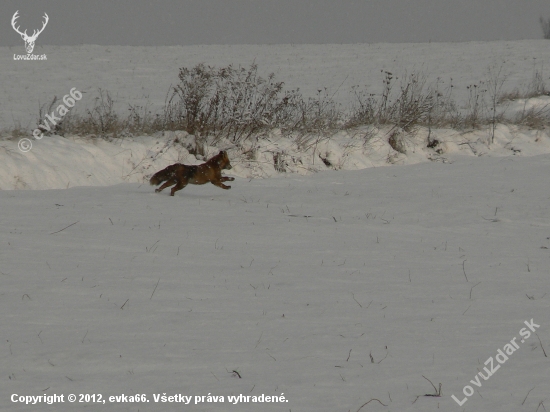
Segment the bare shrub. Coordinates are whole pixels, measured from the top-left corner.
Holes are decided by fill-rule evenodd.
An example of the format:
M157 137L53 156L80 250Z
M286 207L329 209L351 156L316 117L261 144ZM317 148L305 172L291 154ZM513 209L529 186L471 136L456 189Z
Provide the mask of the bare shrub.
M529 83L523 90L516 88L511 91L505 93L501 93L498 100L498 103L502 103L507 101L511 101L519 99L526 99L550 94L550 91L546 88L546 84L544 78L544 70L543 66L537 67L536 62L533 66L533 70L531 79Z
M489 67L488 72L487 88L489 92L491 117L490 121L491 125L491 142L494 142L496 126L497 122L503 121L503 113L497 113L497 107L502 91L503 86L507 79L507 76L502 73L504 65L503 61L498 67L496 66Z
M44 122L46 117L45 116L54 111L55 106L58 101L57 95L52 100L49 104L47 103L40 105L39 103L39 113L38 117L37 122L38 129L42 131L45 135L50 135L53 133L60 133L62 126L62 122L58 123L48 130L40 125Z
M457 106L452 97L452 93L454 89L453 80L451 77L448 84L445 88L443 85L445 83L441 78L437 78L436 82L432 88L433 104L430 111L429 110L427 126L431 132L431 127L447 127L456 128L462 123L462 116Z
M50 103L39 106L37 126L44 134L49 135L55 134L61 136L68 134L83 135L95 135L99 137L117 137L130 134L151 134L155 132L165 130L164 117L159 114L153 114L148 104L142 105L129 105L127 117L120 116L116 108L116 102L106 90L98 89L97 95L93 100L93 107L85 109L83 114L79 113L76 107L72 108L54 125L47 121L46 115L54 112L57 105L62 104L56 96ZM49 131L43 126L48 122Z
M44 118L45 114L51 113L54 106L58 101L55 96L47 110L44 111L44 106L39 110L39 129L47 134L56 134L62 136L66 134L87 135L93 134L102 137L111 136L116 137L122 133L126 127L126 120L120 118L115 108L115 101L110 95L108 91L98 89L98 95L93 99L94 103L91 109L86 109L84 115L78 114L74 108L64 115L62 119L47 132L40 125Z
M539 130L543 129L550 124L550 109L549 105L545 105L541 107L533 107L529 109L524 108L522 112L518 113L514 119L512 119L514 124L522 125L530 128Z
M115 102L108 92L98 88L99 95L94 99L95 102L93 108L86 111L87 115L83 120L83 126L87 126L93 133L103 137L110 134L115 137L123 130L125 125L120 119L115 109Z
M487 90L483 81L480 81L478 84L474 84L467 86L468 92L468 100L465 109L466 111L463 120L463 127L475 129L479 127L487 121L486 114L486 105L484 97Z
M172 95L169 100L165 111L167 123L171 130L184 130L191 134L205 130L210 118L214 114L209 109L216 105L212 101L216 96L211 95L214 83L214 78L213 68L200 64L191 69L185 68L180 68L179 77L181 83L174 87Z
M231 65L218 69L200 64L191 69L181 67L179 77L180 83L173 88L173 92L168 100L165 112L167 126L171 129L184 130L191 134L198 134L203 137L210 137L214 142L226 138L236 144L268 128L276 127L281 120L280 112L285 117L283 107L289 101L280 97L284 82L276 82L272 73L265 79L257 74L257 65L253 64L247 69L241 67L235 68Z
M317 133L338 128L342 116L342 112L332 98L335 95L329 95L327 88L317 90L317 96L304 101L299 95L292 103L291 108L294 111L289 118L292 126L289 131L298 132L303 134L312 133ZM293 117L297 121L292 122Z
M545 19L541 16L539 20L543 33L544 39L550 39L550 18L546 19Z
M381 95L377 96L364 90L352 89L356 99L346 126L351 127L367 124L376 124L381 125L392 124L406 131L410 130L414 127L428 122L435 106L436 94L426 89L426 76L416 73L407 76L402 80L398 91L394 91L394 75L386 70L383 82L384 87Z
M531 82L528 87L526 95L524 97L528 98L535 97L543 95L548 95L548 90L546 89L546 85L543 76L543 71L542 66L540 70L535 67L533 69L533 74Z
M125 126L128 132L134 134L140 133L145 134L151 134L165 129L164 118L159 114L153 114L148 104L143 106L135 105L129 105L128 109L129 113Z
M425 91L426 77L415 73L407 77L401 86L399 96L395 103L396 107L397 120L396 124L405 131L409 131L411 128L421 124L425 124L433 107L434 94L428 91Z
M8 140L13 139L19 139L24 137L28 137L30 134L28 127L24 127L20 122L15 122L13 127L0 130L0 139L4 139Z
M316 148L319 143L331 137L335 130L350 130L353 135L367 144L381 127L389 128L390 144L400 153L406 152L404 136L415 132L421 126L429 128L426 145L433 148L438 144L431 132L433 128L474 129L491 124L493 140L497 123L504 120L529 127L539 128L548 124L548 111L541 109L525 110L515 118L504 119L503 112L497 113L497 105L513 98L526 98L548 94L544 80L542 67L534 66L532 80L525 90L501 93L506 77L502 73L503 66L490 68L488 80L468 86L467 103L459 108L453 99L453 80L446 82L439 77L435 83L428 85L426 75L420 73L404 74L400 79L388 71L381 70L383 86L379 95L358 86L351 87L352 101L350 108L342 108L333 98L335 94L324 88L318 89L314 97L304 98L299 89L285 90L283 82L276 80L274 73L262 78L258 73L258 66L253 63L248 68L229 66L217 68L200 64L190 68L179 68L179 83L167 92L163 113L153 113L149 105L129 105L127 115L122 117L116 109L117 103L106 90L99 89L90 109L75 107L64 114L61 120L47 130L40 126L48 113L52 113L59 102L57 98L39 107L38 127L43 131L60 135L71 134L116 137L139 134L149 134L166 130L183 130L190 134L188 150L202 155L207 147L225 140L242 147L245 142L261 139L274 129L280 129L282 136L293 136L300 149ZM274 164L282 170L284 166L283 156L274 156ZM486 103L487 91L491 101Z

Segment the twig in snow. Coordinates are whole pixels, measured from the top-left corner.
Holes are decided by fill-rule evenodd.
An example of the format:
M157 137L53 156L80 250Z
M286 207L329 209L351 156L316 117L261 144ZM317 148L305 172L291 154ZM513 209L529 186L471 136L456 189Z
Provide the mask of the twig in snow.
M123 308L129 300L129 297L120 308L120 309L124 309Z
M521 405L525 405L524 404L528 396L533 389L535 389L535 387L534 387L530 390L529 390Z
M470 301L471 299L472 291L474 287L475 287L481 283L481 281L479 282L473 286L472 287L470 291Z
M352 349L350 349L348 356L346 360L346 362L348 362L350 358Z
M535 333L535 334L537 337L539 341L540 345L545 357L548 357L542 344L540 337L539 338L538 334Z
M67 226L62 229L55 232L50 233L50 235L58 233L80 222L78 221L76 222L75 222Z
M357 304L362 308L364 307L358 302L354 296L353 292L352 295L352 297Z
M150 300L151 300L157 288L160 281L160 278L159 278L150 298Z
M463 272L465 277L468 283L468 279L465 271L465 261L467 260L464 260L462 265L463 267Z
M256 349L259 344L263 335L263 331L262 331L258 340L255 347Z
M388 351L387 351L385 357L380 360L381 361L379 361L375 363L379 364L384 360L386 359L388 355ZM387 346L386 349L387 350Z
M381 401L375 398L372 399L362 405L357 411L358 412L365 406L371 402L374 401L378 401L381 405L385 406L389 406L384 404Z
M442 385L443 384L439 383L439 389L436 388L432 381L427 378L423 375L422 376L422 377L430 382L435 391L435 394L426 394L423 396L432 397L441 397L441 391Z
M156 248L155 246L160 242L160 239L158 240L152 245L151 245L148 249L146 245L146 252L153 252L157 249ZM155 247L154 249L152 248Z

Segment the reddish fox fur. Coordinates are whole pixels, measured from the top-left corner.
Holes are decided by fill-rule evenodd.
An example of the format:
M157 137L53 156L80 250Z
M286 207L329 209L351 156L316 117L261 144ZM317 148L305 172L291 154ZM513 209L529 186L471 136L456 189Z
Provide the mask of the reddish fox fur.
M169 166L153 175L150 180L150 184L156 186L163 182L167 182L155 190L157 193L170 186L175 185L171 190L170 196L174 196L175 192L182 189L189 183L193 184L200 185L210 182L214 185L224 189L229 189L232 187L222 184L226 181L234 181L234 177L226 177L221 175L222 169L231 169L232 167L226 151L220 151L217 155L200 165L186 165L178 163Z

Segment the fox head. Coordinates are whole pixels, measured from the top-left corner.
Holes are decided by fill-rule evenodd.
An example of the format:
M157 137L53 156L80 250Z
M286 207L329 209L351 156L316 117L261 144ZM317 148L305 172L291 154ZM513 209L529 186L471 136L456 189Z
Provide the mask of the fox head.
M226 151L220 151L219 154L214 157L216 164L218 164L221 169L225 169L228 170L232 168L231 164Z

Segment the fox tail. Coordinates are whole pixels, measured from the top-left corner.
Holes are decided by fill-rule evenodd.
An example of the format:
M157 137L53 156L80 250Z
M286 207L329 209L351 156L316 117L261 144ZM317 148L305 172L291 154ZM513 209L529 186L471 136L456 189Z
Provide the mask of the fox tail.
M169 176L171 172L171 167L173 166L168 166L168 167L154 174L150 179L150 184L156 186L169 179Z

